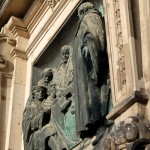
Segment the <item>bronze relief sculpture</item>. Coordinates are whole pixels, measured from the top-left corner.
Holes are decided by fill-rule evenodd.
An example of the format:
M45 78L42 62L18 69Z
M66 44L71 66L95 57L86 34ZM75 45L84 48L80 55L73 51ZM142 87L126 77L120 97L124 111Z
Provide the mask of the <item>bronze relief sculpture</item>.
M31 91L31 95L28 100L24 111L23 118L24 147L25 150L71 150L81 143L94 136L98 137L93 143L93 147L99 142L106 130L105 126L109 126L110 124L105 118L109 110L110 104L110 86L108 83L109 77L108 70L108 63L106 51L106 47L104 21L103 19L92 3L87 2L80 5L78 9L79 20L77 30L72 47L68 45L64 45L61 49L61 63L55 68L48 68L44 69L41 75L41 79ZM84 143L83 145L80 149L84 148Z

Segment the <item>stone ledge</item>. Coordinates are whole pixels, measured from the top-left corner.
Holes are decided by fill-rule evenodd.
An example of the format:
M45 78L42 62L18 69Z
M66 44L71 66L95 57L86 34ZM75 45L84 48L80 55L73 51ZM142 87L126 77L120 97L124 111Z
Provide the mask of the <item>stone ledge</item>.
M106 118L112 120L113 120L119 116L124 112L135 103L137 102L140 103L147 103L148 101L148 97L146 93L138 91L134 91L136 92L133 92L131 96L130 96L126 99L122 101L114 107L112 111L108 114Z

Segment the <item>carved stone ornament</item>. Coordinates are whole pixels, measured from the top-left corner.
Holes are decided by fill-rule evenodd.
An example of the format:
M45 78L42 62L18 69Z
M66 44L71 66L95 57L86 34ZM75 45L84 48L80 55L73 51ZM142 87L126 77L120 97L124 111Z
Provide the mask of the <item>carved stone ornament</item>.
M120 150L124 149L131 150L148 150L148 149L150 146L150 122L145 120L141 121L138 117L130 117L124 121L120 122L118 125L114 125L112 129L108 135L104 140L104 142L102 145L102 150Z

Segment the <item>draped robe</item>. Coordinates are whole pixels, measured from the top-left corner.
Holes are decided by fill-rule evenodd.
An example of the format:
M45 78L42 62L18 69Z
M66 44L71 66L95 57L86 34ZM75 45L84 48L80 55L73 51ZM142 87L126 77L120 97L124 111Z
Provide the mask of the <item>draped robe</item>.
M76 121L76 125L77 131L78 133L87 130L87 127L89 127L99 121L101 117L101 111L100 90L100 84L102 79L103 73L103 66L102 62L103 58L103 53L105 49L105 34L103 20L99 14L98 15L98 11L93 9L93 10L88 11L82 18L79 23L77 32L75 37L74 44L73 56L74 84L74 97L75 101Z

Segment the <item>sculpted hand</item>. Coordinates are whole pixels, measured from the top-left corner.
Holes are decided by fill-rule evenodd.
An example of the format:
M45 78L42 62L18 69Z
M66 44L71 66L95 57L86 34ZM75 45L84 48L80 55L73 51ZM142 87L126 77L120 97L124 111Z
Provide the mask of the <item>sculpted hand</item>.
M82 54L84 58L88 59L89 55L89 51L88 46L86 46L82 48Z

